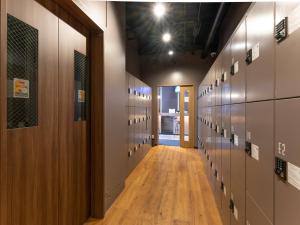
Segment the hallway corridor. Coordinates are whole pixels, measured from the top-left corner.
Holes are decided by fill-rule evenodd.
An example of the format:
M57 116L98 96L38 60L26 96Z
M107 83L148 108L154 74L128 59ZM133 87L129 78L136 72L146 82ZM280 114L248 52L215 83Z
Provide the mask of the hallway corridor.
M202 161L199 155L195 150L179 148L180 147L158 146L151 149L150 151L128 178L126 182L126 187L108 212L103 220L92 221L85 225L222 225L220 217L213 198L212 192L205 174Z

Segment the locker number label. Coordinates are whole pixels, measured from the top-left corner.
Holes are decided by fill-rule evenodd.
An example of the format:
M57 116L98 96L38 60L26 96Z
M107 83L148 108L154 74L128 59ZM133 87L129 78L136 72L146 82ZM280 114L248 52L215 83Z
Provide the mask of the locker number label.
M300 168L293 164L288 162L288 182L292 185L299 190L300 190Z
M278 153L279 155L286 156L286 144L279 142L278 143Z

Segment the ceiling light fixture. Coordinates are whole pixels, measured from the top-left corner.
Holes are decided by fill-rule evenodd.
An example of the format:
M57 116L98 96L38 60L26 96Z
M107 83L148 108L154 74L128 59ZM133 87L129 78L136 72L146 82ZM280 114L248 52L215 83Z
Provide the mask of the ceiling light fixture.
M174 55L174 51L173 50L169 50L168 55L170 56Z
M154 6L153 11L154 15L158 18L160 18L164 16L166 11L165 5L161 3L156 3Z
M167 43L170 42L171 38L171 34L169 33L164 33L162 37L162 40Z

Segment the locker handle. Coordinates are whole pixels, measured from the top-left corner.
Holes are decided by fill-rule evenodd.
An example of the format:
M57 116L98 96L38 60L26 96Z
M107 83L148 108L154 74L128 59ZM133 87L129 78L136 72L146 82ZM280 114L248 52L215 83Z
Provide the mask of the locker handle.
M212 168L213 167L213 163L211 161L210 163L210 167Z
M224 128L222 128L221 131L221 136L224 137Z
M277 41L277 43L279 43L285 39L288 35L288 17L286 17L280 21L275 27L275 36L274 36Z
M231 198L230 200L229 209L230 209L233 214L234 212L234 202Z
M247 65L250 65L252 62L252 49L251 49L247 51L246 55L246 59L245 60Z
M231 134L230 141L233 145L234 143L234 134Z
M220 187L223 192L224 192L224 184L225 183L221 182L221 186Z
M217 179L218 176L218 174L217 170L215 170L214 175Z
M245 144L245 151L250 157L252 155L251 142L246 141Z
M234 70L234 65L231 65L230 69L230 73L233 77L234 73L235 75Z

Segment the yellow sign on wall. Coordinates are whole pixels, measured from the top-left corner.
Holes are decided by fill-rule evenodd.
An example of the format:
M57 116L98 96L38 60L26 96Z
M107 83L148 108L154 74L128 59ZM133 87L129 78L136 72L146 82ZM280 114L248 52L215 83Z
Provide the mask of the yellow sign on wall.
M14 78L13 83L13 97L16 98L29 98L29 80Z
M85 91L83 90L78 90L78 102L82 102L81 103L85 102Z

